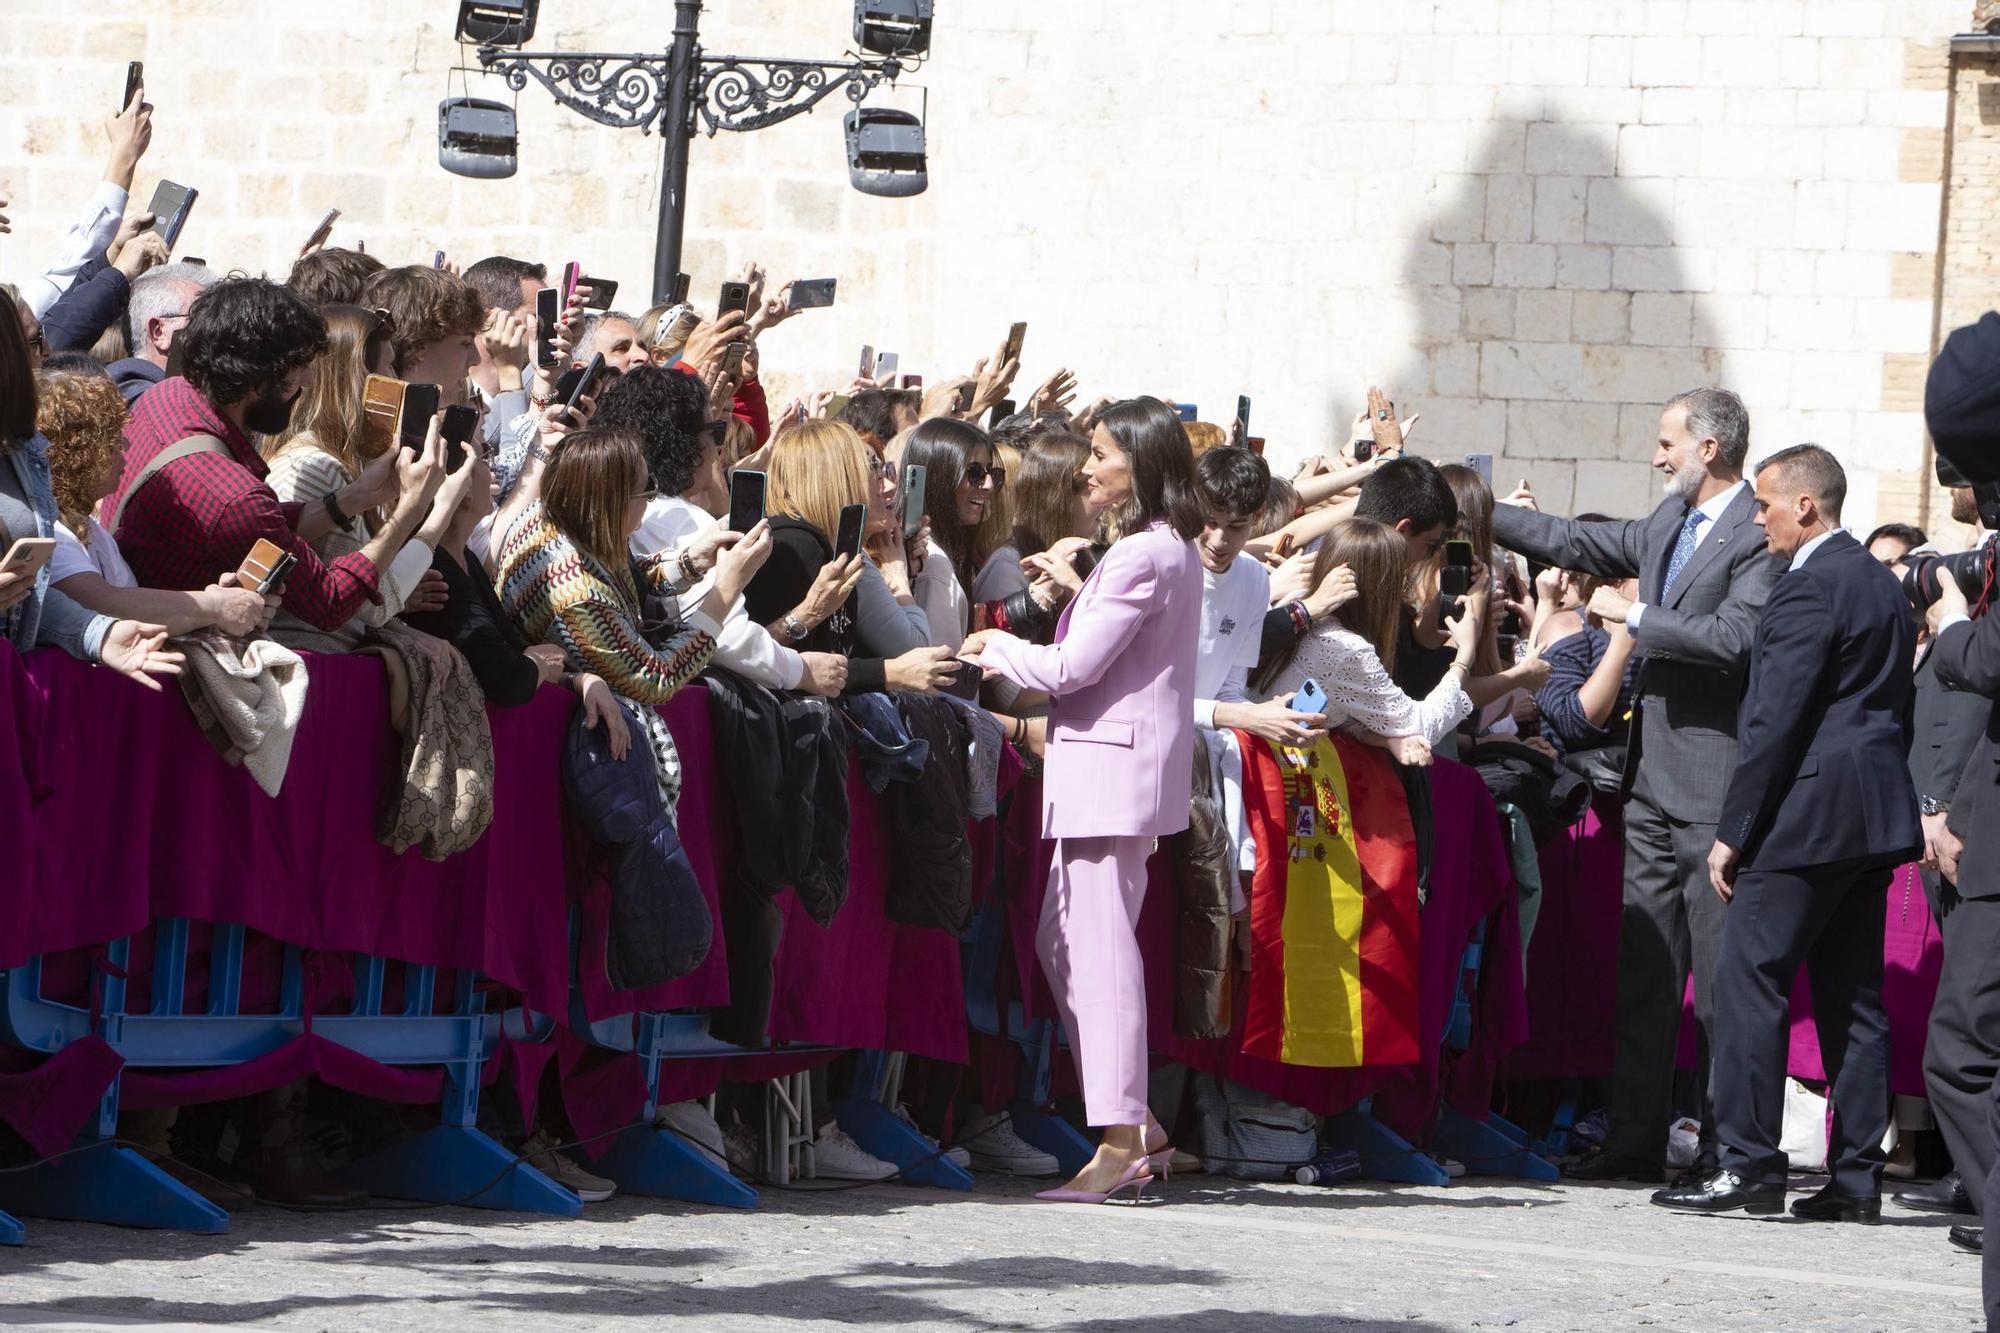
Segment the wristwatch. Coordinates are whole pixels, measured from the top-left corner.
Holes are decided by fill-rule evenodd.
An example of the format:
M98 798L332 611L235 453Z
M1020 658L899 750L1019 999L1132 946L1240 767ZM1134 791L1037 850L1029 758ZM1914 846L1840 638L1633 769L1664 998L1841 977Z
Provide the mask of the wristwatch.
M1939 800L1933 796L1927 794L1920 797L1920 810L1923 815L1931 816L1949 813L1950 806L1949 802Z
M789 644L801 643L809 633L807 626L794 615L788 614L781 619L780 625L786 636Z

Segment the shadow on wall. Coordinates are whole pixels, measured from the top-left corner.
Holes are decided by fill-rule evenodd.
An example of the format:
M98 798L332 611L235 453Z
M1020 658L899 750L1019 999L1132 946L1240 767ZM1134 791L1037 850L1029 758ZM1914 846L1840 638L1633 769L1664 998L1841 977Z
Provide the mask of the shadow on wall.
M1597 511L1629 517L1651 511L1662 495L1651 464L1661 403L1680 390L1722 382L1722 359L1683 254L1673 244L1671 213L1637 181L1617 176L1617 140L1602 129L1514 119L1492 122L1463 175L1439 175L1433 184L1428 233L1407 250L1400 281L1418 308L1416 336L1390 390L1405 407L1421 411L1412 446L1424 455L1452 462L1471 452L1495 453L1495 484L1503 493L1526 476L1550 513Z

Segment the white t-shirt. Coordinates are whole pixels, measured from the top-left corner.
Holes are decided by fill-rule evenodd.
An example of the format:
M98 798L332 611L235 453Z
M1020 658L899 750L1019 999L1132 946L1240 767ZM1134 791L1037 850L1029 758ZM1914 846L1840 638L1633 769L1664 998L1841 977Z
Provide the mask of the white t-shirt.
M114 538L93 517L88 519L88 546L84 545L67 526L57 523L55 533L56 546L50 561L50 581L54 586L75 575L95 572L113 587L132 588L139 586L136 577L123 557Z
M630 545L634 555L644 556L677 549L716 523L717 519L687 499L677 496L658 496L648 503L644 517L631 538Z
M942 548L934 544L930 548L922 568L912 581L912 593L917 604L925 612L930 628L930 640L933 646L942 646L956 653L969 631L970 604L957 578L950 558Z
M1263 566L1250 556L1239 554L1229 568L1219 574L1203 568L1203 598L1199 631L1194 695L1196 724L1213 728L1215 703L1247 701L1246 683L1258 660L1263 620L1269 606L1269 577Z

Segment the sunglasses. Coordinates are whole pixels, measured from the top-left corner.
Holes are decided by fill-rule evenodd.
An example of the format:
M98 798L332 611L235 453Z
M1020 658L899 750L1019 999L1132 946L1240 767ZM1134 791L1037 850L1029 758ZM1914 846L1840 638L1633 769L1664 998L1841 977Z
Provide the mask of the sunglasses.
M631 499L649 504L658 498L660 492L656 489L647 489L634 494Z
M721 444L726 441L730 423L726 420L713 420L705 422L701 429L702 433L716 443Z
M990 478L992 485L996 490L1004 486L1006 472L1003 466L995 465L989 466L976 463L968 463L964 470L964 481L975 487L982 485Z

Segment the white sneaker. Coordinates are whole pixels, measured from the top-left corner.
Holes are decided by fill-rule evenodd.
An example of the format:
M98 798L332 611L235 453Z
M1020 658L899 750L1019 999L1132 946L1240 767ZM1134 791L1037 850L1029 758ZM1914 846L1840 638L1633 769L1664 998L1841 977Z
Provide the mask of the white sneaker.
M1060 1174L1060 1164L1054 1156L1034 1147L1021 1138L1012 1127L1011 1118L1003 1113L970 1119L960 1140L970 1155L972 1165L981 1170L1023 1177L1052 1177Z
M585 1203L601 1202L613 1196L617 1190L616 1183L590 1173L568 1155L556 1149L545 1131L538 1128L521 1147L520 1151L530 1165L541 1171L558 1184L568 1189Z
M835 1123L830 1122L818 1132L814 1144L815 1175L820 1178L862 1181L880 1181L896 1175L897 1168L870 1155Z
M963 1169L971 1169L971 1154L964 1147L956 1146L940 1151L940 1146L936 1140L923 1132L916 1124L907 1107L900 1104L895 1109L896 1116L907 1126L934 1152L938 1152L941 1159L949 1161Z
M709 1159L719 1170L728 1171L729 1165L722 1129L702 1102L690 1100L658 1107L655 1118L656 1126L673 1132Z

